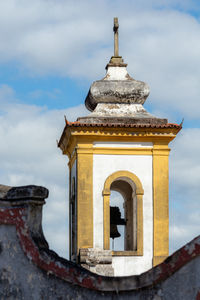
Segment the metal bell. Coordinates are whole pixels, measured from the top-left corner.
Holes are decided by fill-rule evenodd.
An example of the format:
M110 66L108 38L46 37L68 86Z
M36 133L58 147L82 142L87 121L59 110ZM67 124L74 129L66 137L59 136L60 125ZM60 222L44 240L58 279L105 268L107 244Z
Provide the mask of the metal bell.
M119 237L122 235L118 232L117 225L115 224L110 224L110 238L114 239Z

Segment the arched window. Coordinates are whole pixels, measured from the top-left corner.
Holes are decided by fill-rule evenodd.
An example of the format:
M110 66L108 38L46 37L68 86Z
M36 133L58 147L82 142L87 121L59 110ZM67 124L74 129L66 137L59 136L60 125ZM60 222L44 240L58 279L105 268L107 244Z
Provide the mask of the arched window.
M104 200L104 249L110 249L110 237L119 236L118 226L124 226L124 246L122 251L113 251L113 255L143 255L143 194L144 194L143 190L142 185L138 177L134 174L130 172L126 171L119 171L110 175L106 180L104 186L103 194ZM111 191L115 191L121 194L123 198L123 209L121 203L116 205L112 202L110 200Z
M110 249L117 251L124 251L125 249L125 231L126 227L125 216L125 202L124 198L121 193L111 188L110 203Z

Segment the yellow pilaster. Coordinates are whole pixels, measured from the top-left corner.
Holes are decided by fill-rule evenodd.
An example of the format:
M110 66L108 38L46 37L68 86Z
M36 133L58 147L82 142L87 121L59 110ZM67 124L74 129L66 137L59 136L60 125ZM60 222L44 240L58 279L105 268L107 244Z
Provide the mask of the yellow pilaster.
M93 248L93 155L91 151L91 145L78 145L77 150L77 254L80 248Z
M104 193L104 249L106 250L110 249L110 193L108 192L109 193Z
M169 250L169 222L168 199L168 161L169 151L168 145L163 145L155 144L153 150L153 245L153 264L154 266L160 263L168 256Z
M137 195L137 255L143 255L143 196L144 192L139 191Z

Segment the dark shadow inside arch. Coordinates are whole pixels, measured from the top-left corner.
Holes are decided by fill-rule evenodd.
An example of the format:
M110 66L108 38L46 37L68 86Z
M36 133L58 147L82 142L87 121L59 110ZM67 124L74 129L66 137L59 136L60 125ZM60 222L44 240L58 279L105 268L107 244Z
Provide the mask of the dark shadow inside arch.
M137 251L137 205L136 190L136 186L134 182L129 178L125 177L121 177L116 179L112 183L110 187L111 192L110 201L110 210L113 207L118 207L118 211L121 213L120 218L124 221L124 225L120 225L114 226L111 218L110 221L111 230L114 230L115 235L120 234L120 236L114 239L114 248L113 247L113 239L110 237L110 249L113 249L115 251ZM119 212L118 215L119 218Z

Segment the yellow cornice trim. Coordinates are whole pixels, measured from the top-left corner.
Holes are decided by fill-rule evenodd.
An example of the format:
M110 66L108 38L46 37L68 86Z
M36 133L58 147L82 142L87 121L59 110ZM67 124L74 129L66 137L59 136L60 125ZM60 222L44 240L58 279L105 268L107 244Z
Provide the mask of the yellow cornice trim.
M99 140L120 141L156 141L160 142L161 140L169 142L173 140L176 136L180 129L174 128L116 128L94 127L90 127L86 128L78 127L73 128L69 127L63 133L61 141L59 142L59 146L62 150L64 155L68 153L66 152L72 153L71 148L73 148L76 143L80 140L90 141L91 142ZM74 142L74 139L77 139L77 141Z
M158 149L155 150L154 148L152 152L154 157L155 156L157 155L158 156L169 156L170 150L171 149L162 149L156 150Z
M77 148L77 153L80 154L80 153L83 154L93 154L93 149L91 148L92 149L84 148Z
M94 154L111 155L152 155L152 148L123 148L118 148L120 147L114 148L102 147L100 148L77 148L77 153L87 154L90 153Z
M127 148L123 147L124 148L116 147L115 148L109 147L111 148L105 147L99 147L97 148L93 148L93 153L96 154L100 154L117 155L152 155L152 148L136 147L131 148Z
M77 148L81 149L82 148L87 149L91 149L93 147L93 143L82 143L78 142L77 144Z
M77 143L91 143L100 141L101 142L147 142L151 142L155 144L167 144L175 137L170 135L153 135L149 136L149 135L144 136L130 135L121 135L105 134L107 135L101 134L103 135L73 135L71 136L71 140L75 139L76 137Z
M78 144L76 148L76 151L79 155L79 153L84 154L92 154L111 155L160 155L168 156L170 151L170 150L167 146L158 148L154 148L154 145L152 148L148 147L114 147L93 147L92 143L87 145L83 144L82 145ZM74 155L74 153L73 153L71 157Z
M93 144L91 143L78 143L76 147L76 150L78 154L93 154Z
M77 131L79 132L74 132L73 131L72 136L79 136L92 137L94 138L98 136L105 137L103 136L115 137L119 137L123 138L126 137L130 137L134 138L135 137L139 137L152 138L152 137L160 139L159 138L161 137L173 139L177 135L171 132L127 132L129 131L121 133L119 132L81 132Z
M153 149L159 149L163 148L163 147L167 149L167 146L169 143L176 136L145 136L141 137L137 136L112 136L114 135L106 136L86 136L88 135L82 136L80 136L76 135L78 136L73 136L69 139L69 143L64 146L63 150L63 154L67 154L70 158L70 156L73 152L75 148L81 149L82 153L84 148L87 148L87 151L91 151L88 149L95 149L94 152L102 154L105 148L106 153L110 151L107 149L113 149L111 150L117 149L121 150L120 146L116 148L112 147L99 147L93 146L93 143L98 141L105 142L123 142L121 143L128 142L152 142L154 145ZM125 148L128 151L132 151L129 149L132 149L136 151L151 151L152 148L148 147L130 147L124 148L123 146L123 152ZM160 148L156 147L160 144ZM144 153L144 155L149 155L145 153Z

